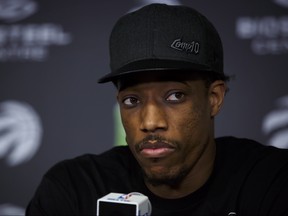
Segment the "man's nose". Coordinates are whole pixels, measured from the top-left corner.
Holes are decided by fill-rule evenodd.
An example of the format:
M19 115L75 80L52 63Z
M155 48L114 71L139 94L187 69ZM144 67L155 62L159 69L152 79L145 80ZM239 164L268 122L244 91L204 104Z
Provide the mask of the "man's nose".
M144 131L145 132L155 132L159 130L167 130L168 126L167 121L167 117L163 108L163 106L161 109L161 106L155 103L152 103L144 105L141 111L141 119L140 130Z

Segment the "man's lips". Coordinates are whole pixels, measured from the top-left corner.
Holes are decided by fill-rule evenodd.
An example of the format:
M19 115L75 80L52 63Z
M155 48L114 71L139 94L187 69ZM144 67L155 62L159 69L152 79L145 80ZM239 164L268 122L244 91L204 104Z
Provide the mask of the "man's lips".
M141 155L147 158L160 158L168 156L170 154L175 151L175 147L172 145L168 143L160 141L154 140L150 141L148 141L140 144L138 149Z

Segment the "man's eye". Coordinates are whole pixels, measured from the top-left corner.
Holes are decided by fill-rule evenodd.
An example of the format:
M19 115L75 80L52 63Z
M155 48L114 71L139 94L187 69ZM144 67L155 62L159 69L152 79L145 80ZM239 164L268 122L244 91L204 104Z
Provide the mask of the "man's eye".
M137 98L133 97L130 97L126 98L123 100L123 104L128 105L126 106L131 106L135 105L139 103L139 100Z
M168 101L177 102L183 99L184 95L184 93L180 92L176 92L171 94L165 99Z

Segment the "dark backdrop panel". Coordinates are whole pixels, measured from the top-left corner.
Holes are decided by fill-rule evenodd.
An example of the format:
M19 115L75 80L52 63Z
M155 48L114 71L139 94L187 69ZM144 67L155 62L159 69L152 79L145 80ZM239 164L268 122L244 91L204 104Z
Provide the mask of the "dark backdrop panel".
M57 1L41 0L0 1L0 168L1 172L0 187L0 213L11 212L23 214L23 210L32 196L42 176L48 168L60 160L77 156L88 152L99 153L111 148L115 142L115 90L111 84L101 85L97 84L97 79L109 71L108 46L108 38L112 27L118 17L134 8L152 1L124 1L66 0ZM240 1L233 2L226 0L220 2L209 0L184 0L180 1L164 1L171 3L179 3L194 7L205 14L216 26L223 40L225 55L225 72L236 77L229 83L230 90L223 108L216 120L216 136L229 135L252 138L267 145L288 146L288 89L287 85L288 17L287 1L274 0ZM8 5L14 3L14 8Z

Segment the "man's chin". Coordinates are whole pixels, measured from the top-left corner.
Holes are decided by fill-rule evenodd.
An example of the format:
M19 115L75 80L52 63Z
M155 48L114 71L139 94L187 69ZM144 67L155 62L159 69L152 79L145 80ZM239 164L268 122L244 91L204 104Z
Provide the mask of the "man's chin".
M175 187L180 184L187 175L189 171L187 170L183 170L181 171L176 173L170 174L166 172L167 173L160 173L162 174L156 173L150 173L144 172L145 179L146 183L150 184L154 186L166 185L171 187Z

